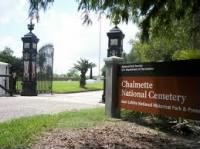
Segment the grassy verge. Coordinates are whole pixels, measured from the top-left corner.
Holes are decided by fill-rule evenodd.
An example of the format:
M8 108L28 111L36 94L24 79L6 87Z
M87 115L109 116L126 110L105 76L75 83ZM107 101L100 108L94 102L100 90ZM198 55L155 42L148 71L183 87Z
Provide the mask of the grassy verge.
M86 88L80 88L79 81L53 81L53 92L61 93L64 92L75 92L80 91L91 90L102 89L103 87L103 82L101 81L93 83L90 83L86 84Z
M88 127L96 125L98 123L102 122L106 119L105 116L104 109L102 108L97 108L95 109L87 109L78 111L70 112L65 112L54 115L43 115L30 117L26 117L9 121L2 123L0 123L0 148L7 149L7 148L12 149L27 148L29 144L33 141L32 139L35 135L39 135L40 132L51 128L73 128Z
M103 89L103 81L99 81L92 83L87 83L85 88L80 88L79 81L53 81L53 92L55 93L59 93L74 92L84 91L91 90L98 90ZM21 91L22 87L21 85L21 81L18 81L17 84L17 90Z

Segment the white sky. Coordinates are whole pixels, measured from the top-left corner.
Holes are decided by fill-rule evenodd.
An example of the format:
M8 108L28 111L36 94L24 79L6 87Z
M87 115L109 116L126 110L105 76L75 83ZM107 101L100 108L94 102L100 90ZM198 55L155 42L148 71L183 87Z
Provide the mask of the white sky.
M63 74L67 73L68 70L73 67L74 63L81 58L85 58L97 65L94 69L94 74L98 76L99 42L99 25L98 16L93 16L93 22L92 26L82 25L81 12L77 12L78 3L74 0L55 0L53 6L44 13L41 13L39 23L35 23L35 27L34 32L40 40L38 44L39 49L43 44L52 43L54 46L54 73ZM6 0L4 1L0 0L0 50L3 50L5 46L9 47L14 51L14 55L21 57L22 55L22 43L21 38L28 32L27 27L28 22L29 24L28 13L28 0ZM102 19L101 46L101 68L104 64L103 59L106 58L108 46L108 39L106 34L113 26L110 22L104 18ZM120 24L119 27L125 35L124 42L124 50L127 54L130 50L131 46L129 43L130 39L134 39L138 29L134 24L128 23L130 24Z

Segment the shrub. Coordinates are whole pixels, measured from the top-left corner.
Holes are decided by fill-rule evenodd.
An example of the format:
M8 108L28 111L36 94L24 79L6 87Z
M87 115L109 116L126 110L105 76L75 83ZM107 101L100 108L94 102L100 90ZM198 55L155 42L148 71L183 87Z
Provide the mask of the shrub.
M174 52L173 56L172 57L173 60L181 60L196 59L200 59L200 50L194 49L189 49L187 50L181 50Z

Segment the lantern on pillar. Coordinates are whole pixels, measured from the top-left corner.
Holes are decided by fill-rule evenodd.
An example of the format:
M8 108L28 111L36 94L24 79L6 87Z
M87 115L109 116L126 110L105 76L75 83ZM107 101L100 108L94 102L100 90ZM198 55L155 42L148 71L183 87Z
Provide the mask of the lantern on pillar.
M29 24L28 25L28 29L31 31L22 37L23 45L23 62L24 68L23 75L22 86L22 90L21 95L24 96L36 96L37 94L37 86L36 69L36 64L37 48L37 44L39 40L36 35L32 33L32 31L34 28L34 23L33 25L32 22Z
M108 38L108 48L107 57L115 56L120 57L122 57L123 49L123 41L124 35L122 31L117 27L117 24L120 22L115 22L115 27L110 30L107 34ZM103 89L102 102L105 103L105 88L106 84L105 77L105 71L104 74L104 78Z
M124 35L122 31L117 27L117 24L115 27L110 30L107 34L108 38L109 38L108 41L108 50L107 57L114 56L122 57L123 47L123 41Z

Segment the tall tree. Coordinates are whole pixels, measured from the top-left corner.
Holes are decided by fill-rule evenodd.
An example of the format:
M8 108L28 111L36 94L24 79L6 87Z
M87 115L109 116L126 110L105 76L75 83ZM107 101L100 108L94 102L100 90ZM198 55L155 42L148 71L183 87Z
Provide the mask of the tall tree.
M91 62L90 64L89 62L90 68L90 79L93 79L93 68L96 67L96 64Z
M200 4L200 0L77 0L78 4L78 10L83 12L85 15L85 22L91 22L89 16L90 12L94 12L104 14L112 20L114 19L119 22L124 21L122 22L127 22L130 20L138 23L142 30L142 34L141 38L143 41L148 40L150 36L149 33L151 26L151 22L157 20L159 23L156 25L164 27L170 23L172 18L178 20L182 19L187 13L191 13L193 17L193 28L191 31L193 34L194 40L198 40L195 33L200 31ZM37 15L40 9L46 10L50 4L54 2L54 0L29 0L30 4L29 14L32 16Z
M81 75L80 76L80 87L83 88L85 87L86 83L86 74L87 72L90 67L90 65L89 60L80 58L80 61L79 59L75 65L74 63L74 68L79 71L80 71Z
M78 8L84 12L86 16L88 16L91 11L94 11L98 13L104 13L109 17L112 19L114 18L118 18L119 22L121 21L128 22L129 20L133 20L134 22L138 23L142 30L142 34L141 39L144 41L149 39L149 33L151 26L151 22L155 20L159 21L158 26L162 26L163 27L168 26L168 25L172 20L170 19L176 20L174 19L179 20L189 13L191 13L194 19L194 21L196 25L193 25L193 29L191 32L195 33L194 29L195 30L199 30L197 31L200 32L199 28L200 28L199 16L200 12L200 1L198 0L143 0L102 0L98 1L94 0L79 0L78 3L79 3L79 7ZM89 17L84 17L88 20Z
M38 22L39 19L39 13L40 9L43 9L45 11L50 5L51 4L55 1L53 0L28 0L30 5L29 8L29 16L31 19L31 20L35 18L36 18Z
M186 16L181 20L179 21L172 21L168 24L168 28L167 29L163 27L158 27L157 23L160 23L156 21L152 22L152 26L150 31L150 35L151 37L148 41L142 42L139 40L132 41L132 49L130 53L128 55L128 59L131 63L131 61L138 62L161 61L168 61L172 60L172 55L173 55L175 51L193 49L193 38L191 38L191 34L190 33L191 27L190 25L192 20L190 15ZM138 38L140 38L140 34L138 34Z

